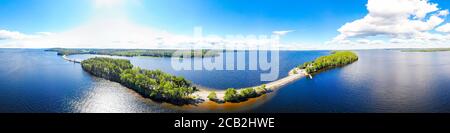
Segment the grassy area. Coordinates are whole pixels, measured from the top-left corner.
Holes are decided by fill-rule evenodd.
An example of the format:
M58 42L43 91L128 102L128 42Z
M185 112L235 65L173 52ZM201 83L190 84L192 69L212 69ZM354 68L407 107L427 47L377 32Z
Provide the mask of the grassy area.
M182 54L191 55L191 57L213 57L219 55L219 51L209 50L169 50L157 49L159 50L153 49L77 49L55 48L51 48L53 49L48 49L45 51L50 51L57 52L58 55L64 55L85 54L94 54L101 55L122 56L126 56L130 57L135 56L140 56L161 57L165 57L180 56L178 55L174 55L176 51Z

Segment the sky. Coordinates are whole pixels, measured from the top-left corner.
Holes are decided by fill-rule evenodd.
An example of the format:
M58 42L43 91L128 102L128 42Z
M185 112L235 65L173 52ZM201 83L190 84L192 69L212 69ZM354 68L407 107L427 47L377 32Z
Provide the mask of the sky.
M258 43L272 45L263 39L257 41L249 36L269 36L276 35L280 37L280 47L288 49L318 49L387 48L444 47L450 47L450 21L448 17L450 6L450 2L443 0L244 0L102 0L0 0L0 47L13 48L36 48L61 47L78 48L82 47L103 48L185 48L198 46L203 48L231 46L236 46L236 43L245 43L252 46ZM203 38L199 39L195 34L195 29L201 29ZM227 36L238 36L233 39ZM240 34L245 38L238 38Z

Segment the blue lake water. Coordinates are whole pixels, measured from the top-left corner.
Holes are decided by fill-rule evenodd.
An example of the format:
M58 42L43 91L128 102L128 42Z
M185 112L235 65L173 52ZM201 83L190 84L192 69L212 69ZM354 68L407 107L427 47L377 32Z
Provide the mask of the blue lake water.
M313 79L304 78L285 86L278 91L270 94L270 99L260 105L244 111L249 112L450 112L450 52L412 53L401 52L393 50L367 50L357 52L361 60L347 66L331 70L315 75ZM167 108L163 105L141 97L133 91L113 82L91 76L82 70L79 64L67 62L53 52L46 52L42 49L0 49L0 108L0 112L180 112ZM118 57L130 59L134 65L148 69L158 69L179 76L183 76L194 83L201 86L219 89L248 87L265 83L260 81L260 75L262 71L239 70L229 71L208 71L204 70L176 71L171 68L171 58L133 57ZM329 53L328 51L281 51L280 56L280 78L286 76L288 71L299 64ZM69 58L86 59L95 55L74 55Z

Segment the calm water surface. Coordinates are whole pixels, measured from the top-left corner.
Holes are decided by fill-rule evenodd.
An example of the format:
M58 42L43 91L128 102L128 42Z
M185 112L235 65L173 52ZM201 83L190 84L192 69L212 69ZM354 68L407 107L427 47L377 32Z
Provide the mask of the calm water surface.
M315 75L313 79L304 78L286 86L276 92L271 94L271 98L259 106L246 111L251 112L450 112L450 52L418 53L406 53L390 50L370 50L366 51L358 51L359 61L345 67L331 70ZM134 92L116 83L91 76L82 70L79 64L67 62L53 52L45 52L41 49L0 49L0 98L0 112L180 112L175 110L166 108L165 105L143 98ZM171 66L171 58L131 57L119 57L130 59L134 65L148 69L158 69L179 76L183 76L201 86L219 89L247 87L267 83L259 81L262 71L239 70L231 71L175 71ZM282 51L280 55L280 78L284 77L290 69L304 62L329 53L328 51ZM95 55L74 55L69 58L86 59Z

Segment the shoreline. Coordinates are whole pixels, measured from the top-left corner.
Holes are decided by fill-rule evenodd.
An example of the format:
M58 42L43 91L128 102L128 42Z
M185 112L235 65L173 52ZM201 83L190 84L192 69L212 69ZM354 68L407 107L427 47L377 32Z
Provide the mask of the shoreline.
M75 59L71 59L69 58L65 55L63 55L62 58L67 61L75 63L80 63L82 62Z

